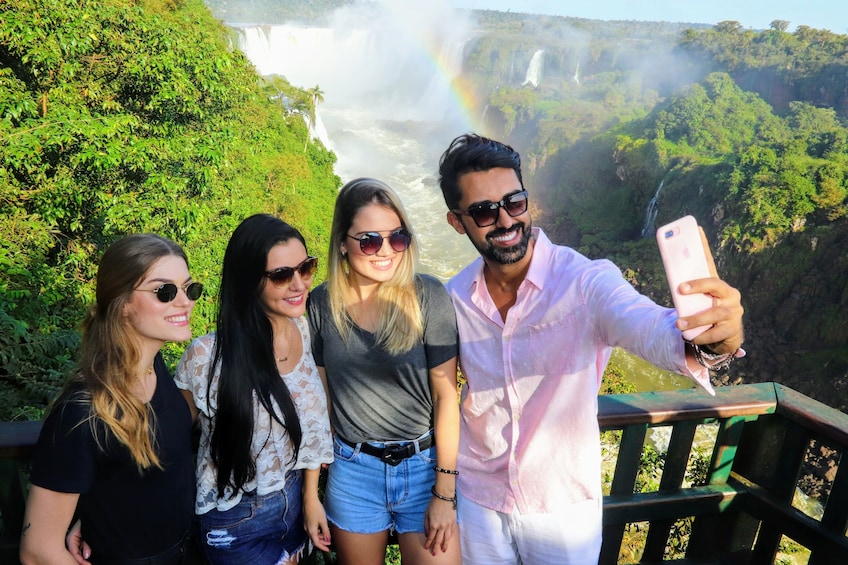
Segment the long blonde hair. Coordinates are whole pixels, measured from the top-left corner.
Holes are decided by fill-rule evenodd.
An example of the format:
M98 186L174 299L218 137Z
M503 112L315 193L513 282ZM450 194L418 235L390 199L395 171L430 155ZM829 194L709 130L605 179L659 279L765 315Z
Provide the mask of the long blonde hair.
M348 311L351 297L352 277L346 256L342 254L342 246L355 217L362 208L374 204L389 208L398 215L402 225L411 235L411 244L402 255L396 271L391 279L378 286L376 307L380 310L376 336L377 344L390 354L395 355L408 351L423 339L424 326L422 310L415 287L415 268L418 258L418 245L407 216L399 199L392 189L381 181L370 178L358 178L347 183L340 191L335 204L328 261L328 294L334 322L343 339L347 342L352 323Z
M96 441L102 450L106 439L99 437L97 420L101 421L115 438L128 449L139 470L155 467L162 468L155 443L155 416L146 404L137 398L131 391L140 357L139 346L122 312L136 286L155 262L165 256L179 256L188 263L185 253L175 242L154 234L133 234L125 237L110 246L101 259L97 273L96 300L82 324L83 331L79 374L77 380L84 384L90 405L89 423Z

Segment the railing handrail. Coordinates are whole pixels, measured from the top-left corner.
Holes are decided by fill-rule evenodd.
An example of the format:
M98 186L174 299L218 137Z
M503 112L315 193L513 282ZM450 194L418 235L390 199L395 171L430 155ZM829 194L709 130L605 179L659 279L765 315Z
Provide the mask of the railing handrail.
M701 388L599 397L599 423L602 430L622 430L621 440L610 493L604 500L604 538L601 563L615 563L627 524L645 521L650 522L643 558L652 563L662 561L675 522L687 519L692 520L686 555L689 560L754 565L774 563L781 542L786 536L810 551L810 565L848 564L848 538L844 537L848 520L848 464L832 466L834 473L819 500L825 508L821 519L814 519L795 507L793 500L801 476L808 455L817 456L820 448L831 450L844 461L848 447L848 416L776 382L720 388L713 397ZM647 431L652 426L671 426L671 441L658 491L633 493ZM719 424L705 486L686 486L683 481L696 427L704 423Z
M19 459L23 460L30 459L33 455L38 436L42 425L42 421L15 421L11 422L0 422L0 459Z
M670 391L606 395L599 396L598 420L601 429L618 428L632 424L661 424L681 421L740 416L770 414L776 411L778 403L778 396L775 383L761 383L718 388L714 397L701 388L681 389Z

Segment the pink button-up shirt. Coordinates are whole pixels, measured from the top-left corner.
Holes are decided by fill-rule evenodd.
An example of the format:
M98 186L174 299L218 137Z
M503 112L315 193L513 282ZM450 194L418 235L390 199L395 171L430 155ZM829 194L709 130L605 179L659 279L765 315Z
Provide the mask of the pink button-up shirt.
M506 320L502 319L489 294L483 276L483 261L478 258L447 284L457 312L461 369L467 381L461 395L461 434L458 463L458 490L467 498L487 508L510 514L516 506L521 514L555 512L566 505L602 497L597 396L604 370L614 346L619 346L663 368L689 376L712 393L707 369L691 372L686 363L684 343L675 325L675 310L659 306L634 290L612 263L605 260L592 261L569 248L553 245L541 230L534 228L535 242L530 267Z

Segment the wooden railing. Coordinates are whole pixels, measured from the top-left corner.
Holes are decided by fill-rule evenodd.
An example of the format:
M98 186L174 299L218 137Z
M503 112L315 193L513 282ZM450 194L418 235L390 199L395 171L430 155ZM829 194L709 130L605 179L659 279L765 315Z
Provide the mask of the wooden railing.
M725 565L777 564L779 550L791 540L793 547L807 548L809 565L848 564L848 462L843 469L839 462L848 447L848 416L781 385L769 383L720 388L715 397L696 389L668 392L599 396L599 421L603 431L620 431L612 481L604 501L604 538L600 563L689 563ZM26 472L40 424L34 423L0 423L0 514L4 523L0 540L0 563L15 563L22 520ZM662 461L662 475L656 491L635 493L637 481L650 430L660 427L672 428ZM832 464L819 488L820 513L804 512L794 501L799 481L805 480L805 462L823 450ZM691 466L694 440L705 426L715 431L707 439L711 453L703 482L689 484L686 475Z
M809 552L808 565L848 564L848 465L838 465L848 446L848 416L781 385L769 383L720 388L715 398L696 388L671 392L600 396L599 419L602 430L622 430L611 491L604 501L604 537L600 564L631 562L619 559L634 524L648 524L644 544L638 551L638 563L674 562L668 555L677 534L672 535L673 526L684 523L692 530L685 548L673 548L685 556L677 562L756 565L776 563L779 547L790 545ZM658 491L633 493L648 430L659 425L672 427ZM821 481L819 501L823 510L820 517L807 515L794 501L799 482L810 477L804 462L825 452L832 466ZM684 477L698 426L717 424L705 485L687 485Z
M27 468L32 458L41 423L37 422L1 422L0 427L0 519L2 523L0 530L0 563L13 564L18 562L18 545L22 527L25 502Z

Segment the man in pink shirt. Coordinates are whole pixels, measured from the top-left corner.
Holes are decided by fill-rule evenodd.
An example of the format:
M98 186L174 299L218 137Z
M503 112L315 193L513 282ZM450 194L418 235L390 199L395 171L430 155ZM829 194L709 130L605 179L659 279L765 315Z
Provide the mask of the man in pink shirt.
M457 483L462 554L464 565L531 564L597 564L601 541L602 501L597 397L603 373L613 348L618 345L658 366L687 375L712 394L708 369L744 354L740 293L717 277L692 281L681 286L682 294L706 293L714 297L714 307L697 315L678 319L675 310L661 307L634 290L610 261L588 259L570 248L552 244L541 229L532 227L527 192L522 183L519 154L503 143L468 133L455 139L440 159L440 184L448 209L447 220L460 234L466 234L481 256L447 283L459 320L461 370L467 381L461 397L461 432ZM712 327L689 343L683 340L680 330L705 325Z

